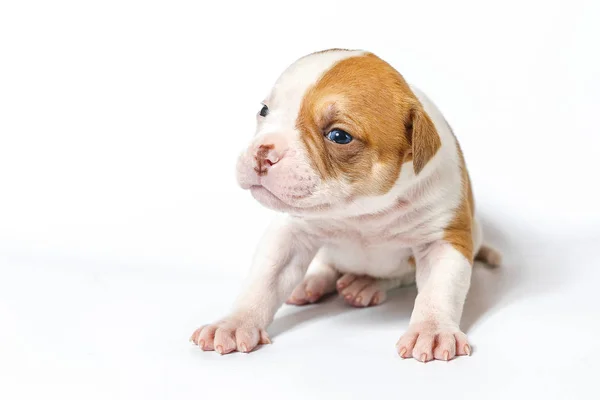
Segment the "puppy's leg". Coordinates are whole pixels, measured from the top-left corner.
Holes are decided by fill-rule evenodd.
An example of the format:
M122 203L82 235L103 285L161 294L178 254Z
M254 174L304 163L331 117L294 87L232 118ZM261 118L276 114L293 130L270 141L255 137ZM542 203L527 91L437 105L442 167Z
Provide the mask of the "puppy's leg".
M222 354L238 351L245 352L251 351L259 344L271 343L265 330L271 322L275 313L293 289L301 280L318 247L316 243L286 219L282 218L271 225L261 242L255 257L249 280L249 284L239 297L232 313L227 317L213 324L204 326L195 331L190 340L205 350L215 350Z
M497 267L501 265L502 260L502 256L500 252L493 248L484 244L483 243L483 232L480 224L477 218L474 218L473 221L472 234L473 232L473 248L475 256L475 260L484 262L491 267Z
M359 276L352 274L344 274L337 282L337 286L338 292L348 304L357 307L363 307L379 305L386 300L388 291L398 287L407 285L414 282L414 273L408 273L405 277L385 279L380 279L368 276Z
M412 285L415 281L415 264L414 257L411 256L403 260L398 269L399 273L398 277L392 278L380 279L368 276L361 276L353 274L345 274L338 280L336 285L338 292L345 300L349 304L356 307L364 307L378 305L382 303L386 300L388 291L398 287ZM401 271L405 271L402 275Z
M408 330L400 339L397 344L397 350L402 357L414 357L420 361L425 362L433 359L448 360L453 358L457 355L470 355L471 350L465 334L461 332L459 325L467 292L469 288L472 269L472 264L465 256L449 243L443 241L439 241L416 251L417 264L416 277L418 293Z
M313 263L309 268L308 272L303 281L296 287L287 301L287 304L298 305L303 305L316 302L326 294L334 292L336 287L335 285L340 273L333 268L328 264L320 260L318 254Z

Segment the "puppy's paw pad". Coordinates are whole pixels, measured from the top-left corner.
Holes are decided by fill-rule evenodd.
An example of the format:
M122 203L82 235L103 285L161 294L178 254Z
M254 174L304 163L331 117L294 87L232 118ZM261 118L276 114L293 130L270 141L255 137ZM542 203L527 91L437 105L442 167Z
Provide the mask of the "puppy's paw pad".
M226 354L237 351L247 353L252 351L260 344L270 344L271 342L269 337L265 330L244 323L238 320L224 320L215 324L207 325L197 329L191 336L190 341L198 346L204 351L215 351L221 354Z
M410 327L408 331L402 336L396 345L399 355L403 358L414 358L419 361L426 362L436 359L437 360L448 361L458 356L471 354L471 348L468 343L466 335L457 328L442 327L435 323L420 323Z
M337 283L338 292L348 304L357 307L364 307L377 305L383 303L386 299L386 291L380 287L380 283L377 279L365 276L359 277L350 274L346 274L339 279Z

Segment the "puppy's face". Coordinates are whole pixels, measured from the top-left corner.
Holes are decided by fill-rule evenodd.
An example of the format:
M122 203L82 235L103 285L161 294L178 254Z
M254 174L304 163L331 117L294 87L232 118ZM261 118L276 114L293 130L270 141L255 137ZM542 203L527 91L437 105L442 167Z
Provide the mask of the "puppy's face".
M247 149L239 157L237 170L238 182L242 188L249 189L254 197L266 207L295 214L307 214L341 207L359 197L384 195L394 186L402 168L409 168L418 174L439 147L439 139L431 121L400 74L388 64L372 54L358 51L332 50L306 56L289 67L278 80L257 116L257 132Z

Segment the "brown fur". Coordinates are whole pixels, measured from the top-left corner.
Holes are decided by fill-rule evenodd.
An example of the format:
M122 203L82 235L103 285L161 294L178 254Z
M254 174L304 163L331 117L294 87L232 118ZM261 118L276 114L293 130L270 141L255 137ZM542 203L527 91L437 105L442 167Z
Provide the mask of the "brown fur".
M354 195L380 195L389 191L397 179L403 164L412 161L415 174L419 174L442 145L433 123L414 94L401 75L389 64L372 54L343 59L325 73L317 83L308 89L304 97L296 124L314 167L322 179L345 179L352 183ZM462 153L458 145L462 175L462 199L455 212L455 216L444 232L444 238L469 260L473 261L472 231L474 204L470 181ZM348 144L340 145L326 139L326 134L334 128L345 130L355 139Z
M502 257L500 253L496 250L488 246L482 245L477 254L475 260L481 261L487 264L492 267L500 266L502 261Z
M461 149L457 141L457 151L459 155L462 178L462 196L460 204L456 209L454 218L444 230L444 239L460 252L472 263L474 258L473 249L473 239L472 235L474 212L474 199L471 184L463 154Z
M296 125L301 132L301 137L315 169L323 180L343 178L352 183L353 195L378 195L388 192L398 178L402 164L412 160L415 172L419 172L440 147L440 140L431 121L401 75L389 64L372 54L343 59L325 73L315 85L307 90L302 103ZM326 139L326 134L334 128L343 129L355 139L347 145L336 144Z
M415 174L419 174L426 164L435 154L441 146L441 142L434 125L429 116L421 109L420 105L414 107L411 111L411 124L408 128L411 133L409 136L412 140L412 151L411 155Z

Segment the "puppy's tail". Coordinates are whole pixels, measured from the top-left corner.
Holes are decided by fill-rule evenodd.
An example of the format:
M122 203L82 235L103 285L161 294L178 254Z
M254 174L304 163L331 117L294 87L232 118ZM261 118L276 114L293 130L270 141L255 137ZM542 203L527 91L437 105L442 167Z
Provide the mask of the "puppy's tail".
M482 245L479 250L475 257L475 260L484 262L489 266L494 268L500 266L502 261L502 256L500 252L491 247L484 245Z

